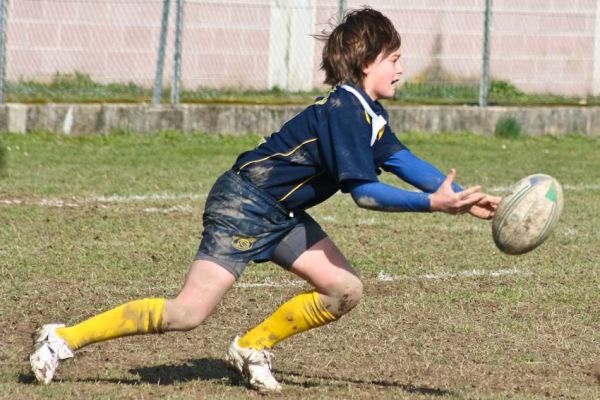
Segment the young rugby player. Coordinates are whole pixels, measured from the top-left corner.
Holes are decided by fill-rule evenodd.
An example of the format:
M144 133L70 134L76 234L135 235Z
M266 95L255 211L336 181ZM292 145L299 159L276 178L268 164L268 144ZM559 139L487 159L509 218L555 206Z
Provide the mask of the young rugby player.
M456 174L454 169L446 176L430 164L413 155L396 137L388 125L388 113L377 100L393 96L403 71L400 62L400 37L390 20L379 12L369 8L361 8L347 13L343 21L325 38L322 61L327 83L334 87L331 91L288 122L261 145L240 155L231 169L218 178L207 198L203 218L204 231L197 255L191 264L181 291L173 299L151 298L132 301L70 327L58 324L44 325L38 332L35 349L30 358L31 367L38 381L50 383L60 361L72 357L75 351L89 344L129 335L191 330L203 322L250 262L272 261L310 283L315 289L297 295L282 305L262 322L231 343L227 356L228 363L239 372L254 389L279 392L282 388L272 374L269 350L288 337L335 321L355 307L362 295L362 284L358 274L327 235L305 210L324 201L339 190L350 194L359 207L382 211L468 213L482 219L491 219L500 199L481 192L478 186L464 190L453 182ZM378 181L379 170L388 171L422 191L416 192L403 190Z

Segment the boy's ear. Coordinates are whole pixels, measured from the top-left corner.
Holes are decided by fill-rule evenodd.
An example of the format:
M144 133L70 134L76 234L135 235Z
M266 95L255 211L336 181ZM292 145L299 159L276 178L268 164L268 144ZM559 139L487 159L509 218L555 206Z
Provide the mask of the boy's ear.
M368 75L370 72L374 63L370 63L363 66L362 71L364 75Z

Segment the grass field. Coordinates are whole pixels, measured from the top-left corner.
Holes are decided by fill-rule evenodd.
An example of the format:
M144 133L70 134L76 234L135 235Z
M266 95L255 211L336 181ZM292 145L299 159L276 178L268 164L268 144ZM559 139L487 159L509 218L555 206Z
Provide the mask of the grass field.
M556 231L539 249L519 257L500 254L492 242L490 223L464 216L377 213L358 209L347 195L337 195L311 212L363 275L366 296L356 309L336 323L289 339L276 349L273 370L284 386L283 399L547 399L600 399L600 390L589 370L600 353L600 233L598 212L600 202L599 139L578 137L545 137L505 140L462 134L423 135L412 133L400 137L416 153L444 169L457 168L462 185L481 184L486 191L502 195L519 178L539 171L556 176L565 188L565 209ZM89 346L60 368L57 381L47 387L35 384L27 362L33 331L44 322L72 323L137 297L175 296L199 241L203 201L214 179L231 165L238 153L260 142L257 135L239 138L166 133L152 136L120 135L75 138L41 134L0 136L7 169L0 179L0 398L17 399L113 398L242 399L262 397L244 386L222 361L230 340L266 316L273 308L306 286L272 264L252 264L205 325L191 332L128 338Z

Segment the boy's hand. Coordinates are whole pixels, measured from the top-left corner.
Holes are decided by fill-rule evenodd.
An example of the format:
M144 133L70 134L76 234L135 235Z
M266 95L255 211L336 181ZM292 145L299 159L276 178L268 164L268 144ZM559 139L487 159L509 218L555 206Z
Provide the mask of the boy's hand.
M500 201L501 201L501 197L488 195L485 195L485 197L469 209L469 213L473 216L478 218L487 220L492 219L494 215Z
M460 214L471 210L486 198L486 194L480 192L480 186L475 186L467 189L461 192L454 192L452 188L452 183L456 176L456 170L452 169L438 190L430 195L430 207L431 211L439 211L451 214ZM479 214L479 208L474 211Z

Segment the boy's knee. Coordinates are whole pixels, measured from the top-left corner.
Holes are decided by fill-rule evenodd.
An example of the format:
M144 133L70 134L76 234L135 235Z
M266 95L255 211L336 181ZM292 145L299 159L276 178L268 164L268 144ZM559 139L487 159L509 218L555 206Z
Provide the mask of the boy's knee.
M165 320L163 324L165 331L190 331L201 325L207 316L203 309L200 305L192 303L180 302L175 299L170 302L170 306L165 316Z
M341 310L345 313L349 311L355 307L360 301L363 295L363 282L357 278L350 283L344 292L344 293L340 302Z
M341 282L332 290L330 295L327 296L326 307L333 315L339 318L350 311L359 303L363 293L363 285L361 281L358 277L353 277L352 279L348 279Z

